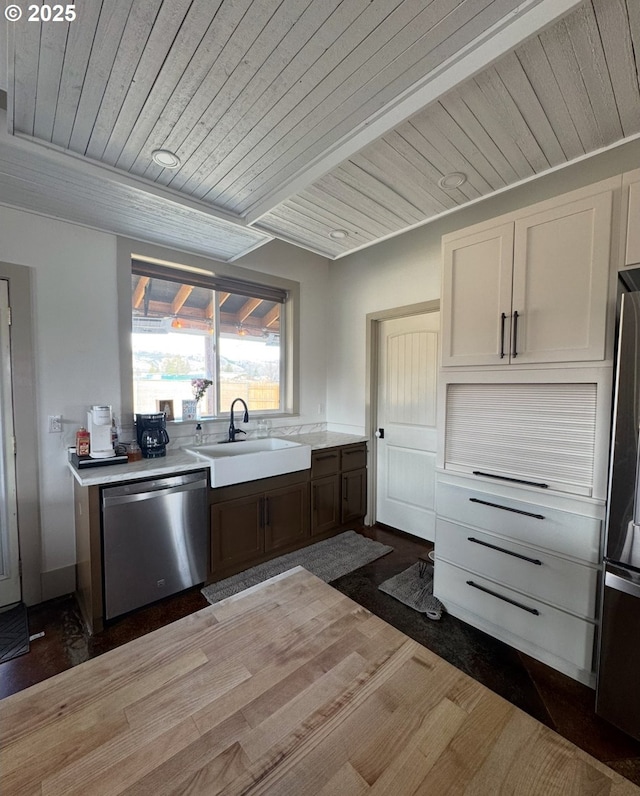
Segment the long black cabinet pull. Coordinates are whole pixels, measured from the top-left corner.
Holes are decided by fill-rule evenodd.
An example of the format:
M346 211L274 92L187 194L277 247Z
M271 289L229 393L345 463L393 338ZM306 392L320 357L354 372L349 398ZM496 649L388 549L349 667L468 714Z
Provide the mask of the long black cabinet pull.
M542 561L509 550L472 537L467 537L469 541L491 549L497 551L501 552L536 565L542 566Z
M515 310L513 313L513 344L512 357L515 358L517 357L517 341L518 321L519 313Z
M335 453L329 453L331 454L318 455L314 456L314 460L316 461L325 460L333 458L337 458L337 454Z
M475 498L469 498L469 501L472 502L496 508L518 514L531 517L537 519L542 520L546 519L543 515L501 505Z
M504 337L505 331L506 315L503 311L501 314L501 332L500 355L500 359L504 358L505 354L504 349Z
M465 582L470 586L506 602L532 614L539 616L540 612L536 609L522 604L516 601L502 595L476 583L470 580Z
M540 482L529 481L527 480L504 476L497 475L480 471L472 471L472 475L487 477L495 479L518 483L526 485L534 486L545 489L548 488L548 484Z

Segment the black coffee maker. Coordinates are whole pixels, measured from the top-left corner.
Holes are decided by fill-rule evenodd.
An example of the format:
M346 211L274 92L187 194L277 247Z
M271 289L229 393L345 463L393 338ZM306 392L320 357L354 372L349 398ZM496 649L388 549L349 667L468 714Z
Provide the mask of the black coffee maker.
M143 458L156 458L166 456L166 445L169 441L169 437L166 429L166 420L165 415L162 411L161 413L143 414L135 414L135 420L137 436L137 440L142 452Z

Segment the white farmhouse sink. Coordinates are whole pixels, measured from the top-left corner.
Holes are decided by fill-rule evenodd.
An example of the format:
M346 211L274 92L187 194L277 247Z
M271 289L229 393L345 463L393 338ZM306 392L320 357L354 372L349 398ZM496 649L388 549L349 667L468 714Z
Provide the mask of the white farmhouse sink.
M209 462L211 487L219 487L307 469L311 467L311 446L276 438L267 438L230 443L212 444L188 447L184 450Z

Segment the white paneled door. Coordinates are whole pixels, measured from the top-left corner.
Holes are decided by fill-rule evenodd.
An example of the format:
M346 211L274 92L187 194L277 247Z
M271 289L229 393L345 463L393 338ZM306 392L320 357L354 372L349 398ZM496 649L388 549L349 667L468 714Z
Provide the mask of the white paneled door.
M382 321L378 325L378 394L377 423L380 435L377 440L377 460L376 521L431 541L435 539L435 474L436 452L436 394L438 362L439 311Z
M10 316L8 292L8 283L4 280L0 280L0 607L21 601L21 589L19 571L19 558L14 445L11 361L10 352Z

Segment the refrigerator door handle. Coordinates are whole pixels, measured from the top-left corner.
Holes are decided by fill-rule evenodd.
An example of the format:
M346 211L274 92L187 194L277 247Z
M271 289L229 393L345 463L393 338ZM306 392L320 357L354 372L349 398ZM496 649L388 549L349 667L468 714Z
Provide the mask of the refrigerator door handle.
M614 574L608 571L605 575L605 586L625 593L633 597L640 598L640 585Z

